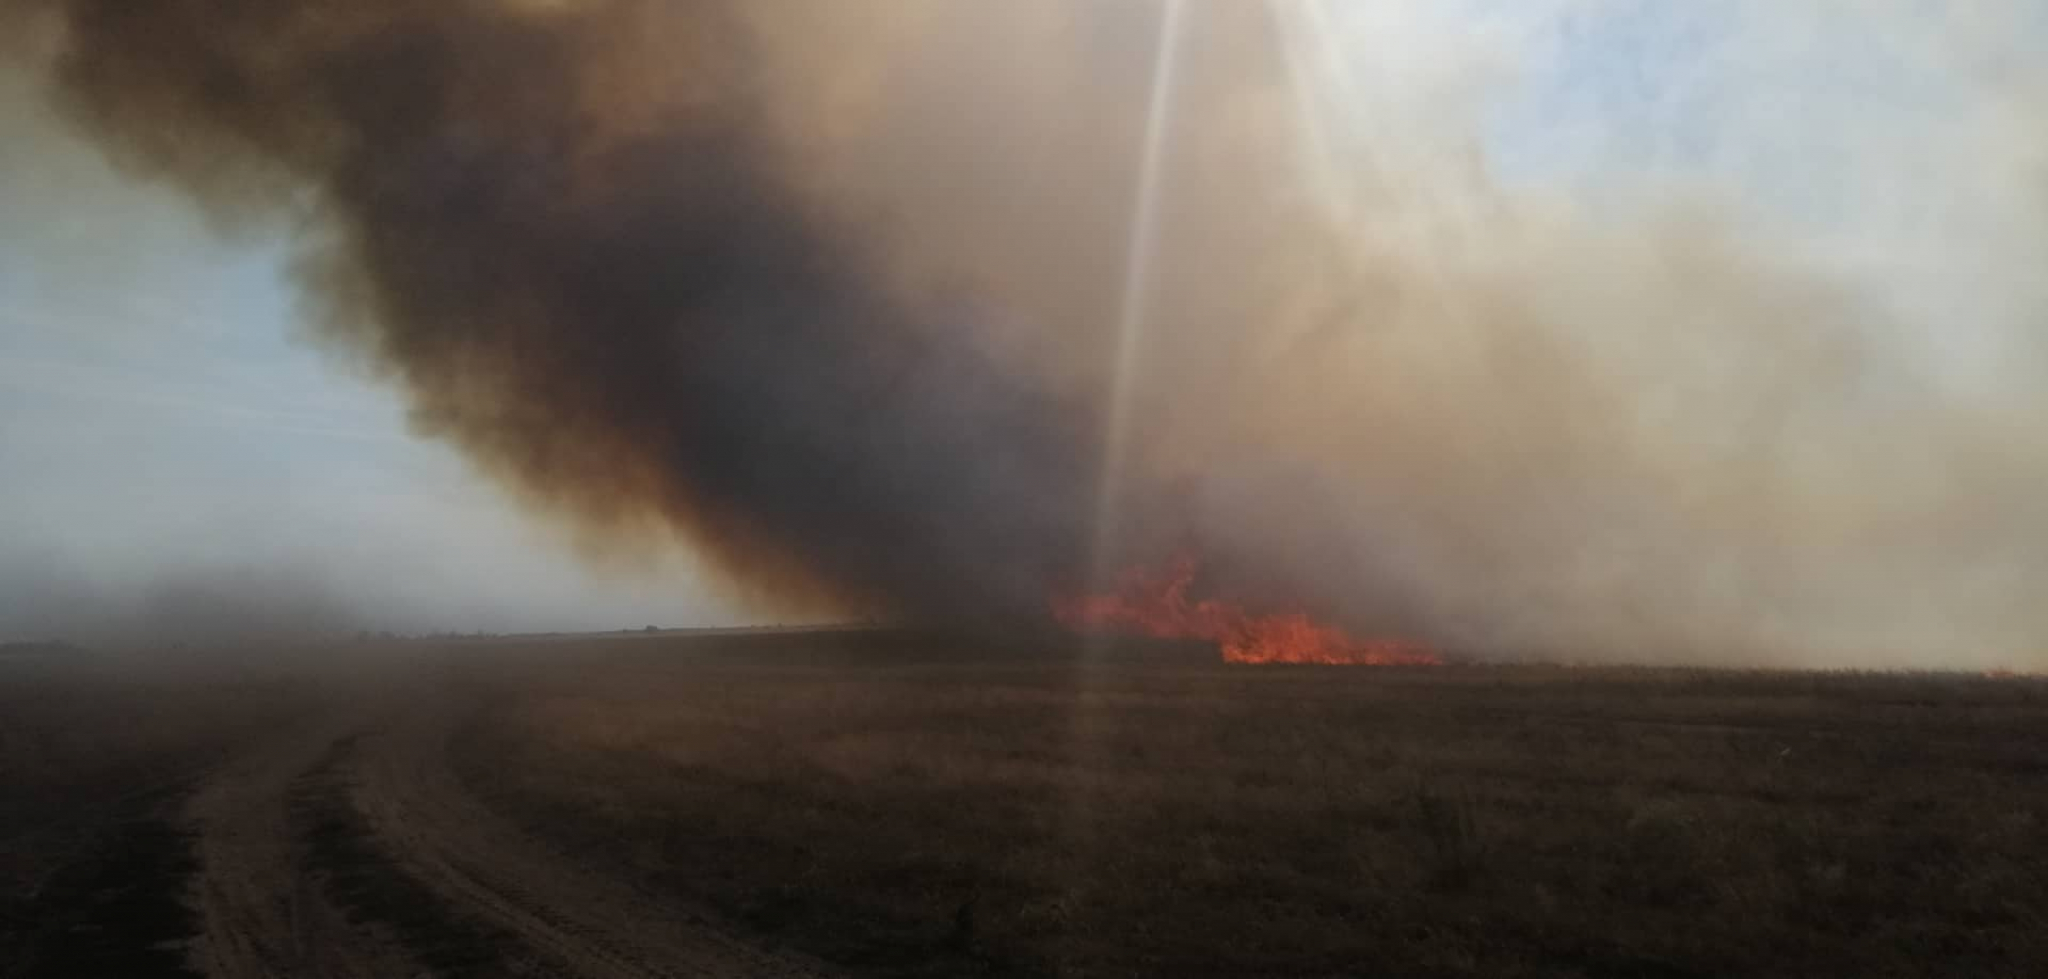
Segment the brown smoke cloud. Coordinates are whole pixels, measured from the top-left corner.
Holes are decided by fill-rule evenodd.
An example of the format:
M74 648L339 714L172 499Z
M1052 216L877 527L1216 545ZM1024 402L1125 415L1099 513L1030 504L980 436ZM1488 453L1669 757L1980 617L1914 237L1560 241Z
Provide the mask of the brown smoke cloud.
M860 238L803 196L768 125L759 41L734 4L719 2L478 3L70 3L49 8L62 25L55 70L67 109L133 171L182 185L227 215L277 208L305 225L305 275L325 304L332 336L405 386L418 432L449 440L544 511L573 522L599 547L680 531L738 581L783 598L903 615L985 615L1037 606L1053 583L1072 576L1091 462L1082 418L954 337L971 308L905 299L888 287Z
M864 613L1004 622L1042 619L1047 597L1086 586L1092 571L1196 544L1231 591L1446 642L1608 656L1824 663L2031 661L2048 621L2035 606L2048 520L2035 500L2048 460L2025 432L2043 406L2009 378L1960 392L1922 372L1890 309L1686 189L1649 179L1605 215L1500 182L1475 146L1483 84L1447 83L1445 99L1346 159L1338 208L1305 153L1282 28L1266 3L1192 0L1173 108L1149 326L1130 365L1116 362L1128 240L1160 3L763 0L287 0L13 0L68 112L132 172L184 187L227 224L281 219L297 229L301 270L337 349L386 374L408 394L417 431L445 440L603 554L684 538L751 595ZM1119 499L1098 501L1113 398L1128 404L1131 449ZM1119 513L1120 539L1095 540L1101 513ZM1946 187L1974 175L1931 167Z

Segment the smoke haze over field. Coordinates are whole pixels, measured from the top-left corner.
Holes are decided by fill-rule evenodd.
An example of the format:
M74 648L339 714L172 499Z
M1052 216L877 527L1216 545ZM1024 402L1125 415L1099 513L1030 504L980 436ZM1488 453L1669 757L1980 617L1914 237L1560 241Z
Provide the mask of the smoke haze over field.
M1101 572L1195 548L1230 595L1438 642L1614 658L1814 664L2046 666L2048 541L2041 263L2048 254L2048 149L2034 49L2048 22L2034 4L1724 4L1683 13L1614 0L1513 5L1191 1L1169 35L1157 0L1028 3L578 0L174 2L3 0L13 62L127 175L181 189L230 234L288 236L324 349L403 391L413 432L444 442L607 566L688 548L738 597L773 607L1010 625L1043 622L1049 598L1100 585ZM1126 275L1148 130L1159 133L1154 263L1135 285ZM1155 100L1163 38L1174 86Z

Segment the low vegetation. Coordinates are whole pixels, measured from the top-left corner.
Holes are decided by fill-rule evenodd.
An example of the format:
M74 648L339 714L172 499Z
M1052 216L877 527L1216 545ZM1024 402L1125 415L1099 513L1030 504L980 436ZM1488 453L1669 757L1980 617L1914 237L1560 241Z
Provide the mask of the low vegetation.
M384 787L459 786L494 820L537 922L586 892L548 876L565 865L645 899L653 931L672 912L678 933L701 929L875 976L2045 976L2048 958L2048 681L2017 677L1452 666L1436 668L1230 667L1180 648L1117 652L1090 662L870 634L790 633L349 645L272 668L269 656L165 669L70 650L15 658L0 670L0 965L8 975L183 975L201 881L241 881L259 911L278 899L346 910L319 931L318 955L387 939L432 970L454 949L472 975L548 944L497 939L469 891L413 877L421 828L389 814L434 811L442 795L366 794L363 772L413 773ZM194 785L243 790L206 796L277 808L277 866L241 867L244 831L193 816ZM264 746L303 743L305 759L273 767ZM284 942L251 918L249 942ZM405 930L376 923L421 909ZM197 833L217 835L201 869Z
M458 741L460 767L474 788L556 846L669 893L708 905L765 940L874 975L1412 975L1419 976L2048 975L2048 686L2029 680L1937 675L1790 674L1546 668L1251 668L1182 663L965 660L942 649L894 657L867 648L820 656L821 636L724 642L722 656L663 638L551 658L491 681L491 705Z

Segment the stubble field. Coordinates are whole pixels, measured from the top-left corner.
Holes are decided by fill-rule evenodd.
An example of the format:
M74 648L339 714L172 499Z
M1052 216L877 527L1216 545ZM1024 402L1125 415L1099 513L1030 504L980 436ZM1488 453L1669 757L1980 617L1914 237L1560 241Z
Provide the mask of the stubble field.
M72 975L119 952L123 975L897 975L1415 975L1419 976L2048 975L2048 684L1986 677L1461 666L1399 669L1226 667L1185 649L1085 656L987 652L942 639L869 634L789 633L356 646L301 653L301 666L218 664L140 680L114 669L1 666L0 949L12 975Z

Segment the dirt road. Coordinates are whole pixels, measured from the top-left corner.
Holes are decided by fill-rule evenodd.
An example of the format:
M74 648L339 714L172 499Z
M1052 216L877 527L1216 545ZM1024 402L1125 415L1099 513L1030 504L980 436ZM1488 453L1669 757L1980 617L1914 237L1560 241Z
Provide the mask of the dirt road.
M460 684L426 679L343 692L189 783L186 793L125 822L162 837L160 850L190 853L149 879L147 896L173 917L182 906L192 938L182 943L150 934L152 957L127 960L126 974L194 975L224 979L556 976L607 979L677 976L810 977L828 973L814 961L752 947L697 911L635 888L542 844L494 812L467 789L448 763L448 740L477 706ZM95 907L82 905L70 940L102 930ZM80 878L126 876L125 864L80 869ZM36 975L79 959L46 956Z

